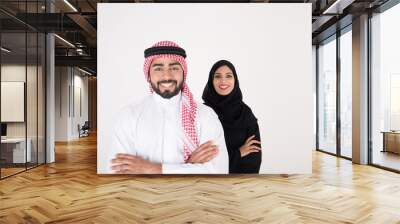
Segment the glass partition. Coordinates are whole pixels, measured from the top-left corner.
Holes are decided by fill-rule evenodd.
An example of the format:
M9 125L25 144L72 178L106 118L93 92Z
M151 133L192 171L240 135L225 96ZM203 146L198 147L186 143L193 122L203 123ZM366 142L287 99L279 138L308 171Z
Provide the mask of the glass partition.
M26 162L31 162L31 150L27 150L26 133L26 109L25 105L26 101L26 87L27 63L26 32L4 33L1 34L1 45L2 49L1 56L1 107L0 105L1 115L2 134L0 147L1 153L1 175L4 177L26 170Z
M1 133L0 156L0 179L12 175L27 170L45 162L45 61L46 57L45 48L46 41L45 34L41 32L27 23L22 22L14 17L22 16L26 13L41 13L45 12L45 1L0 1L0 7L9 10L13 10L13 13L7 14L0 12L0 44L1 48L0 63L0 79L1 83L0 87L1 93L0 104ZM32 19L37 18L33 16Z

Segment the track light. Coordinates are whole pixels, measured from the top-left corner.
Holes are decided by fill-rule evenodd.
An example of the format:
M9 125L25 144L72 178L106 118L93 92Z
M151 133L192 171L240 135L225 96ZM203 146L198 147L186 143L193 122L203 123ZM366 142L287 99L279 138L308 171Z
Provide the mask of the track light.
M354 2L356 0L336 0L335 2L326 9L324 11L322 14L326 15L329 14L342 14L344 9Z
M78 10L69 2L67 1L69 0L64 0L64 1L74 12L78 12Z
M79 70L84 73L90 76L91 76L94 75L89 72L85 70L78 67L77 66L78 70Z
M3 51L7 53L10 53L12 51L4 47L1 47L1 51Z
M60 36L56 34L53 35L68 45L74 48L75 48L75 45L74 45L65 39Z

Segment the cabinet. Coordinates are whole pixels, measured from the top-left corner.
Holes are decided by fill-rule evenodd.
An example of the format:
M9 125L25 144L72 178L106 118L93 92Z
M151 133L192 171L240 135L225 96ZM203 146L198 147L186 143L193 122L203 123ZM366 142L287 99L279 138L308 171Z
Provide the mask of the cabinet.
M390 152L400 154L400 132L395 132L389 131L391 132L382 132L383 134L383 152Z

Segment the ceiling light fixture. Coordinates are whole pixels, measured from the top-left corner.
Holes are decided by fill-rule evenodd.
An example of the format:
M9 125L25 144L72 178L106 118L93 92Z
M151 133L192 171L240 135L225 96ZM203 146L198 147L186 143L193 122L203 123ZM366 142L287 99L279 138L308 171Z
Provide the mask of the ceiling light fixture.
M337 0L326 9L324 11L322 14L342 14L344 9L354 2L354 0Z
M74 48L75 48L75 45L74 45L65 39L60 36L56 34L53 35L68 45Z
M78 12L78 10L69 2L67 1L69 0L64 0L64 1L73 11Z
M90 76L94 75L90 73L89 72L78 67L78 71L79 70L84 73L89 75Z
M7 53L10 53L12 51L4 47L1 47L1 51L3 51Z

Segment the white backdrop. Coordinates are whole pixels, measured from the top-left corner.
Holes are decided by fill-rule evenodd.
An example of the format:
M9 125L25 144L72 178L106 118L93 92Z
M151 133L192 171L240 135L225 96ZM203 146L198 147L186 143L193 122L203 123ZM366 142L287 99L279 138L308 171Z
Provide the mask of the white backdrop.
M209 71L214 63L221 59L229 60L235 65L245 103L251 107L259 122L263 152L262 164L260 173L311 173L313 140L313 103L311 57L311 4L266 4L262 3L230 4L225 3L219 4L98 4L98 173L105 173L105 161L110 159L105 157L112 125L119 110L128 103L138 100L148 94L148 85L143 74L144 50L160 40L173 40L186 50L188 66L188 84L197 100L202 103L201 95L208 78Z

